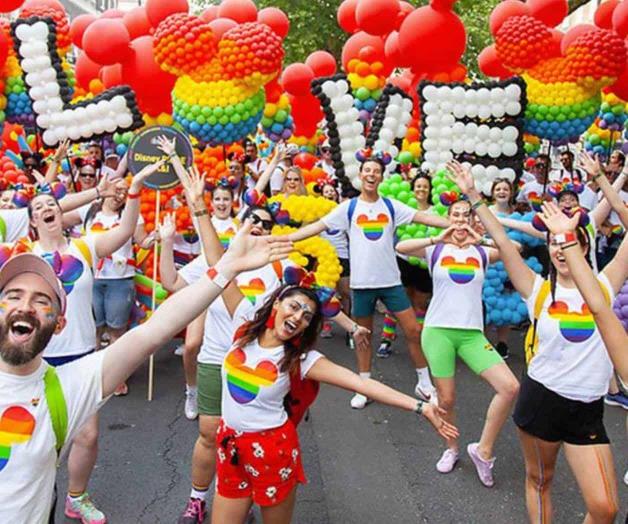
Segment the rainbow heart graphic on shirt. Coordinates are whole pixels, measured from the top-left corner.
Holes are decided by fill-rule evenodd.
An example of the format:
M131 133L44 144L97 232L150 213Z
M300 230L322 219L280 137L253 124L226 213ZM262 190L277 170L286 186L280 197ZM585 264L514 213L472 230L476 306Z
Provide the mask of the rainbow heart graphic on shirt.
M45 253L41 255L52 267L62 284L67 295L73 290L74 286L83 273L83 263L78 259L71 255L62 255L57 252Z
M225 250L228 248L233 237L235 236L236 232L233 228L230 228L218 234L219 239L222 245Z
M35 419L28 410L18 406L11 406L4 411L0 418L0 472L4 469L9 462L12 446L26 443L31 437L34 431L35 425Z
M528 201L533 210L540 212L543 201L542 195L540 195L536 192L533 191L528 193L527 198Z
M480 263L476 258L468 257L466 261L460 262L451 256L445 256L441 261L441 267L447 270L448 274L452 281L458 284L466 284L473 280L475 273L480 267Z
M263 280L259 278L254 278L247 284L238 284L238 286L243 295L247 298L252 305L256 305L257 297L263 294L266 290L265 285Z
M560 333L566 340L576 343L584 342L592 336L595 331L595 323L593 318L587 305L583 304L580 311L569 311L568 305L561 301L557 301L548 308L549 317L558 321Z
M382 236L385 228L389 222L389 217L385 214L382 213L378 215L376 219L369 219L368 216L362 214L357 217L357 224L362 230L367 239L373 241L379 240Z
M253 369L245 365L246 359L246 354L242 349L237 348L229 352L224 362L227 378L228 389L233 399L240 404L246 404L254 400L257 396L261 387L267 387L272 385L277 380L278 372L277 367L270 361L264 360L259 362L255 368Z

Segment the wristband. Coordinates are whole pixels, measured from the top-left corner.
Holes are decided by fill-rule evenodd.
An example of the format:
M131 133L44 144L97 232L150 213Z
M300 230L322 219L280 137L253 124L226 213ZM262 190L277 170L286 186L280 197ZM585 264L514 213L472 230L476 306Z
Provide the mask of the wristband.
M591 179L592 181L596 181L599 178L605 175L603 174L605 173L599 172L597 174L593 175Z
M140 192L134 193L128 192L127 194L127 198L131 200L136 199L138 199L140 196Z
M359 325L356 323L354 323L350 332L350 336L354 336L358 329L359 329Z
M178 156L176 153L170 153L169 155L168 153L168 158L170 159L174 158Z
M417 404L416 409L415 407L414 411L417 415L422 416L423 414L423 410L424 402L422 401L418 401Z
M200 217L204 216L209 215L209 212L206 208L201 210L195 211L193 211L193 216L196 217Z
M554 244L563 244L570 243L574 242L577 243L577 239L574 233L575 232L570 231L565 233L554 235L553 240Z
M481 199L471 205L471 210L474 211L486 203L484 200L485 199Z
M214 268L210 268L207 272L207 275L212 282L222 289L224 289L229 285L230 281L223 275L217 272Z
M101 199L102 198L101 195L100 190L97 186L96 189L95 187L96 191L97 199Z

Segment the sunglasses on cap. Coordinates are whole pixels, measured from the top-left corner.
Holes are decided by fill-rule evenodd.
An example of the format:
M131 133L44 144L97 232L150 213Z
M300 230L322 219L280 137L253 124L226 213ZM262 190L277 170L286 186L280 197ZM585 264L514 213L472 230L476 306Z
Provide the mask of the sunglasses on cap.
M263 219L259 216L254 213L250 214L250 218L252 221L253 225L261 225L261 226L264 230L271 231L273 227L274 223L273 220L267 220Z

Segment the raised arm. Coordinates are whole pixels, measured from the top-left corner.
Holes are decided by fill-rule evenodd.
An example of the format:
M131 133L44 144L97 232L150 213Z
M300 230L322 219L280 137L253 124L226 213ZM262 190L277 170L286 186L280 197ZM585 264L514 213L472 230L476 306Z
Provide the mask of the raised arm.
M61 162L66 155L70 144L68 139L64 139L59 145L51 161L45 174L43 182L49 184L56 180L58 167Z
M163 160L145 167L132 179L125 206L118 226L102 234L95 237L95 244L96 254L98 258L104 258L109 256L121 247L133 236L138 221L140 208L139 199L139 195L144 180L157 171L165 162ZM122 179L119 184L126 184Z
M278 144L272 159L268 164L264 171L257 180L255 185L254 190L258 195L262 195L280 161L284 160L286 156L283 144Z
M625 167L612 185L610 183L606 177L602 169L598 158L594 158L585 152L580 155L580 161L582 166L591 177L593 181L596 181L602 192L604 197L589 214L594 221L594 224L598 227L605 221L612 209L618 214L624 228L628 230L628 210L620 196L619 192L626 181L628 167Z
M291 241L294 242L306 239L311 237L316 236L325 231L326 227L324 223L320 220L307 225L288 235Z
M588 263L582 250L577 248L577 244L572 243L562 247L562 252L570 271L571 275L595 320L598 329L615 368L624 382L628 382L628 338L626 331L608 303L598 281ZM555 235L574 231L578 224L579 213L570 219L566 216L553 204L548 204L543 205L543 213L541 217L551 232ZM626 267L626 251L624 250L623 266ZM624 239L621 246L625 249L628 242Z
M459 435L457 428L440 417L445 414L444 410L428 403L423 403L415 398L411 397L372 379L364 380L353 372L332 362L326 358L321 358L312 365L306 377L315 381L322 382L364 395L371 399L384 404L422 415L427 418L437 432L445 438L455 438Z
M468 196L473 208L480 219L490 237L492 238L500 251L503 262L513 285L523 298L529 297L532 292L535 278L535 274L525 263L516 246L507 235L504 229L495 216L490 210L476 189L471 173L459 163L454 161L449 163L447 167L453 175L454 180L463 193Z
M161 248L159 264L161 285L169 292L175 292L187 286L187 283L179 276L175 266L173 245L176 232L175 222L172 214L166 214L160 226L159 231L159 235L161 242Z
M242 229L234 239L230 247L215 267L218 275L214 281L208 276L172 295L157 309L146 323L128 332L105 350L103 366L103 396L110 396L117 386L128 378L133 371L150 355L163 345L207 308L222 292L221 279L231 281L242 271L250 270L287 257L292 249L290 242L284 237L251 237L250 226Z
M448 219L435 215L431 213L421 211L417 211L413 218L413 223L420 223L428 226L441 228L445 228L449 227L450 223Z
M496 217L498 221L502 226L522 232L531 236L545 240L545 236L544 233L534 228L531 222L521 221L513 219L501 217Z

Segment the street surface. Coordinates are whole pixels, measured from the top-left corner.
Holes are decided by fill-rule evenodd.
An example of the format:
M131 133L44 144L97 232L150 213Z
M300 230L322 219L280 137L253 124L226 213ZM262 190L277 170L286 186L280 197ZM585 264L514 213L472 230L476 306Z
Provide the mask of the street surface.
M349 408L350 393L324 385L308 420L299 429L308 484L300 488L293 522L298 524L435 523L526 524L523 487L524 467L514 424L508 422L496 446L495 487L489 490L481 486L466 450L453 473L443 476L434 469L444 447L440 440L426 422L409 413L374 404L359 412ZM156 358L156 388L153 403L146 402L147 365L136 373L129 382L130 396L111 399L101 412L101 433L99 458L89 490L111 524L144 523L175 523L189 496L191 451L196 437L196 422L189 422L183 415L183 376L180 358L169 348L160 351ZM458 426L461 431L461 449L478 438L491 394L491 389L459 362L458 369ZM553 486L555 524L577 524L584 518L584 505L565 461L561 454ZM606 407L605 422L613 447L619 484L621 514L617 522L624 522L628 508L628 488L621 480L628 465L628 449L626 435L626 412L620 408ZM392 358L375 361L374 377L405 392L413 391L416 378L402 341L396 341ZM338 363L354 369L353 353L344 346L344 338L337 332L332 340L320 340L319 349ZM518 377L522 373L521 332L513 332L511 348L517 346L508 362ZM66 493L66 471L63 465L59 471L59 493ZM57 523L70 523L63 517L61 500L57 515Z

